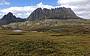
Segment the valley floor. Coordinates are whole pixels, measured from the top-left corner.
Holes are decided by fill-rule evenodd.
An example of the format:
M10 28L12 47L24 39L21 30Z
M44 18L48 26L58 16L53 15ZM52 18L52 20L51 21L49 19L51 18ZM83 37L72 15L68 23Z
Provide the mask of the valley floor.
M0 30L0 56L90 56L90 34L86 34L76 35L72 34L74 35L65 35L60 33L50 32L26 32L18 33L10 31L2 30Z

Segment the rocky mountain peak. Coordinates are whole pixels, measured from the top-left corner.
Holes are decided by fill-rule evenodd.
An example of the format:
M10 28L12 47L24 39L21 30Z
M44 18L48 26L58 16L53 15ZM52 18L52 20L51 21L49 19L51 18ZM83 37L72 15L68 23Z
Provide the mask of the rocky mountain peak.
M5 14L1 20L12 20L16 18L17 17L12 14L14 13L9 12L6 16Z
M38 8L34 11L32 12L28 18L30 20L36 20L41 19L39 20L44 19L80 19L80 17L79 17L75 14L71 8L60 7L60 8L49 9L45 8L41 9L43 8Z
M25 19L18 18L14 15L12 14L14 13L9 12L9 13L3 16L0 20L0 25L4 25L15 22L23 22L27 20Z
M10 12L6 15L12 15L14 14Z

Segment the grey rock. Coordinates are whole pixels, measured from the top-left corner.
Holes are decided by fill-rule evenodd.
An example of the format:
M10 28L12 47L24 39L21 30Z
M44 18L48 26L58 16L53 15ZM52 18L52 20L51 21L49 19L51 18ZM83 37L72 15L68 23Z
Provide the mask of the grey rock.
M61 8L49 9L45 8L41 9L43 8L38 8L34 11L32 12L28 18L30 20L36 20L49 19L82 19L76 15L71 8L59 7Z

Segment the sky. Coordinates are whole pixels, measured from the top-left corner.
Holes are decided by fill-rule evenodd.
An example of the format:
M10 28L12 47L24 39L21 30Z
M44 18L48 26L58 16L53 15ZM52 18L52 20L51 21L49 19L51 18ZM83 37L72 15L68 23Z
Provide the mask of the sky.
M6 14L9 12L11 12L18 17L25 18L27 18L31 13L32 12L36 9L40 7L43 8L49 8L47 9L62 7L70 8L79 16L86 19L90 19L89 15L90 17L90 0L0 0L0 18L1 18Z

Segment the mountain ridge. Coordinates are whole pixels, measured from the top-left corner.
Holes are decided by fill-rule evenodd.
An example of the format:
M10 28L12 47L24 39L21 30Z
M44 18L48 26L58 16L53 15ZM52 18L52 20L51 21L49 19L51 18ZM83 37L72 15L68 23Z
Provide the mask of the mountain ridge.
M61 8L56 8L52 9L54 8L50 9L45 8L41 9L43 8L38 8L32 12L28 18L26 19L18 18L14 15L12 15L14 14L10 12L2 17L0 20L0 25L5 25L10 23L19 22L24 22L28 20L29 21L33 20L37 20L50 19L58 19L62 20L73 19L83 19L79 17L78 17L71 8L59 7Z
M49 9L45 8L41 9L43 8L38 8L32 12L28 18L30 20L36 20L40 19L38 20L45 19L81 19L81 18L77 16L71 8L59 7L61 8Z
M22 22L26 21L26 19L18 18L14 15L12 14L14 13L9 12L9 13L3 16L0 20L0 25L5 25L11 23L18 22Z

